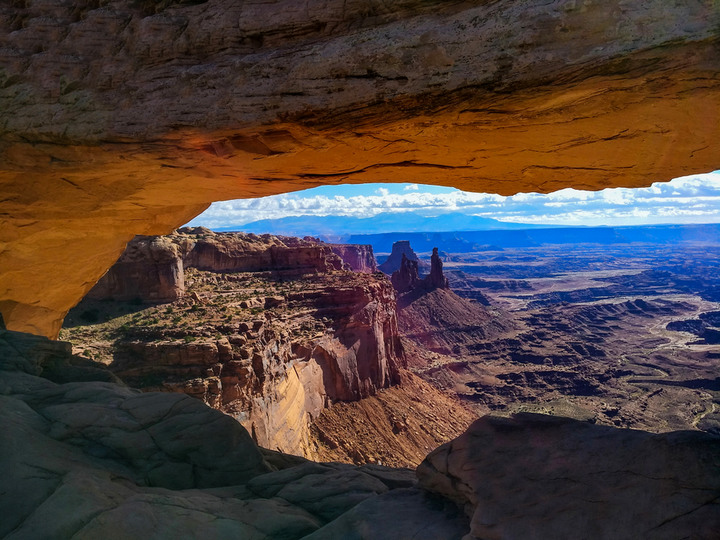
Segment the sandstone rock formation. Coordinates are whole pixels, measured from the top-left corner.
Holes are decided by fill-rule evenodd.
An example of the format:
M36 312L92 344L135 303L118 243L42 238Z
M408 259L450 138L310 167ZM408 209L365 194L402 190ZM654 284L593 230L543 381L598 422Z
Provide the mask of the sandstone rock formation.
M309 273L321 273L343 269L343 261L327 246L317 242L291 237L234 233L215 233L207 229L201 228L199 233L197 229L180 229L173 240L180 245L185 266L213 272L247 272L270 271L280 276L291 277Z
M200 212L212 201L285 192L327 183L411 180L497 193L546 192L566 187L598 189L614 186L637 186L718 167L715 143L720 137L720 96L717 11L714 0L678 3L570 2L563 0L442 2L312 0L300 9L293 0L137 3L125 0L98 3L14 2L0 6L0 178L3 222L0 261L0 309L9 327L55 337L65 314L95 283L134 235L165 234Z
M489 309L482 305L459 296L449 289L433 289L429 290L424 287L419 287L398 297L398 324L401 334L425 350L437 353L461 356L470 352L477 352L478 343L491 339L511 329L513 323L503 318L502 311Z
M402 252L400 265L398 269L392 273L391 280L394 288L400 293L406 293L413 290L420 290L431 291L437 289L449 289L449 284L448 280L444 275L442 261L439 256L437 246L432 250L430 272L424 279L420 279L418 272L419 261L410 259L406 256L405 249L409 250L413 256L414 254L408 243L406 248L402 247ZM390 258L386 262L390 262Z
M396 291L400 293L405 293L418 287L422 282L418 273L418 261L416 260L409 259L405 253L402 253L401 260L399 268L392 273L391 282Z
M407 240L402 240L393 243L391 253L383 263L379 265L379 270L389 275L400 269L404 256L410 261L415 261L419 267L420 261Z
M325 244L308 239L237 233L217 233L197 227L154 239L139 237L131 242L125 254L93 290L95 299L108 300L100 294L113 289L108 285L123 284L121 298L157 303L156 291L166 287L166 281L154 282L158 258L173 254L171 268L179 268L173 290L188 292L187 297L166 306L152 308L152 316L113 325L94 337L81 333L72 338L81 350L103 342L104 360L115 375L136 388L182 392L236 417L261 445L313 458L316 450L308 428L326 406L339 401L356 401L397 383L404 359L398 336L395 294L386 277L345 271L341 259ZM104 320L112 303L84 301L77 318L86 323L87 313Z
M371 273L378 271L377 264L373 253L373 249L371 245L335 244L330 244L332 251L337 255L348 265L350 269L356 272Z
M328 248L320 243L289 237L235 233L215 233L205 227L181 229L171 235L160 237L149 237L139 236L129 242L121 257L98 282L89 293L89 298L115 300L138 300L144 302L169 302L181 298L184 293L184 268L194 268L218 273L270 271L277 275L288 278L308 273L325 272L342 269L343 261Z
M336 403L323 410L310 427L318 447L313 459L324 462L335 461L359 464L374 463L396 467L417 467L431 450L461 435L478 416L460 404L455 396L441 391L407 370L401 370L400 383L379 391L373 396L357 401Z
M189 397L164 393L143 393L106 382L55 383L40 377L48 360L68 357L67 347L36 336L2 331L0 335L0 429L0 472L8 489L0 490L0 535L9 538L97 538L162 537L273 538L327 540L339 538L421 540L468 538L680 538L715 539L719 525L720 467L720 438L704 433L679 432L656 435L537 415L518 415L513 418L486 417L476 421L464 435L434 451L418 469L419 486L408 469L314 463L257 447L242 427L226 416ZM454 503L463 505L470 523Z
M170 302L181 298L184 293L184 269L183 260L178 246L166 237L136 237L128 246L120 258L98 282L88 294L89 298L121 301L138 300L145 302Z
M398 327L402 336L408 340L411 348L408 357L415 367L428 367L424 364L432 354L462 355L477 347L482 340L495 337L512 328L512 323L505 320L499 310L490 311L485 305L460 297L449 289L449 283L442 270L442 262L438 253L438 248L433 248L430 273L422 279L418 276L417 262L410 260L403 252L400 268L391 275L391 282L398 295L397 303L398 311ZM411 249L408 243L403 249Z
M463 504L471 522L471 535L465 538L500 539L521 538L666 539L689 538L712 540L720 529L720 437L698 432L678 432L659 434L617 429L563 418L520 413L511 418L485 417L475 422L462 436L432 452L417 470L421 486Z
M434 247L432 252L431 259L431 269L429 274L425 280L425 286L429 289L449 289L449 284L448 279L444 276L442 260L438 254L438 248Z
M270 538L327 540L350 537L415 539L458 538L468 530L467 520L453 503L417 487L412 471L375 466L356 467L338 464L320 464L258 448L247 433L235 420L187 396L164 393L143 393L110 383L92 382L57 384L38 376L49 357L63 356L60 345L35 336L0 331L0 402L3 413L0 417L0 472L5 480L0 495L0 535L4 538L166 538L170 537L266 539Z

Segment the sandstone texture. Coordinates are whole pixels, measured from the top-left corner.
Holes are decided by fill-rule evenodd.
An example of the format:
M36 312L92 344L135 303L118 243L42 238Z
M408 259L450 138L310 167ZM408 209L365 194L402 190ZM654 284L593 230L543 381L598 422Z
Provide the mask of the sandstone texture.
M471 534L464 538L499 539L561 539L582 538L605 539L713 539L720 528L720 438L706 433L680 431L663 434L618 429L562 418L520 413L511 418L486 416L475 422L462 436L432 452L417 470L421 486L463 504L471 522Z
M718 528L720 485L720 437L696 432L677 432L657 435L538 415L517 415L512 418L485 417L475 422L464 435L432 452L416 473L375 465L320 464L256 447L249 434L233 419L188 396L164 393L143 393L115 384L100 381L56 383L44 378L48 364L71 361L67 345L28 334L2 331L0 335L0 397L1 409L0 470L5 481L0 489L0 534L7 538L161 538L176 537L333 540L338 538L419 540L489 538L687 538L715 539Z
M443 392L406 370L401 370L399 383L361 400L352 402L338 402L323 410L311 425L311 432L318 446L313 459L321 461L335 461L359 464L375 463L395 467L417 467L432 449L459 436L478 416L458 402L457 398L449 393Z
M260 445L308 457L317 456L317 441L310 432L311 422L333 403L361 400L397 383L405 360L398 333L395 294L386 276L342 270L346 265L326 244L308 239L236 233L216 233L203 228L185 229L164 237L134 239L120 259L71 315L62 336L73 341L76 352L89 362L107 366L112 373L135 388L186 393L238 419ZM173 252L172 268L180 269L170 290L184 293L171 303L159 305L157 291L168 287L165 275L155 272L159 258ZM436 444L459 434L464 425ZM105 291L115 291L111 296L101 296Z
M170 302L181 298L184 293L184 266L182 257L177 245L166 237L137 237L129 244L121 257L89 292L87 297L102 300L156 302Z
M715 143L720 137L720 94L717 3L712 0L670 3L661 0L632 4L622 1L431 1L313 0L300 5L291 0L233 2L226 0L151 3L120 0L81 3L33 1L4 3L0 10L0 177L3 250L0 254L0 307L8 327L56 337L65 313L93 286L134 235L167 234L216 200L267 195L325 184L409 180L497 193L546 192L566 187L598 189L614 186L637 186L718 167Z
M373 249L371 245L336 244L330 244L332 251L336 254L348 265L350 269L356 272L369 273L373 273L378 271L377 264L373 253Z
M330 247L318 242L291 237L281 237L270 235L262 235L230 233L215 233L203 227L193 229L181 229L175 240L181 247L185 266L213 272L247 272L270 271L282 277L292 277L310 273L321 273L343 269L343 261L339 256L333 253Z
M267 271L284 278L297 277L309 273L321 273L343 269L343 259L328 247L321 243L292 237L231 233L217 233L205 228L200 227L181 229L168 236L136 237L129 243L120 258L88 293L89 298L100 300L136 300L146 303L170 302L182 298L185 288L184 269L191 268L218 273L252 272Z
M388 537L406 539L460 538L468 529L467 519L453 502L418 488L412 470L315 463L258 448L243 427L230 417L188 396L164 393L144 393L114 384L99 382L72 382L60 385L40 377L48 358L69 356L63 345L30 335L0 331L0 420L3 436L0 440L0 471L4 479L0 493L0 535L9 539L52 538L94 539L167 538L327 539Z

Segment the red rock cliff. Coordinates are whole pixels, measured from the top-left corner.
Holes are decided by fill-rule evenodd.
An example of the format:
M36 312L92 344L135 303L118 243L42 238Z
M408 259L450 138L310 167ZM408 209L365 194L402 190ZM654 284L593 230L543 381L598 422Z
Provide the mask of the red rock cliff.
M81 2L21 1L0 3L0 172L1 198L0 309L9 328L56 337L65 313L83 297L135 235L165 234L199 213L212 201L274 194L326 184L407 180L503 194L574 188L632 187L717 168L720 100L717 6L716 1L668 2L534 0L518 1L364 0L153 2L106 0Z
M332 251L336 254L355 272L369 273L373 273L377 271L377 265L372 246L368 245L342 244L330 244Z
M324 407L336 401L356 401L397 383L404 358L399 341L394 290L386 277L344 270L341 260L325 244L293 238L229 233L216 234L204 229L193 229L158 238L136 238L120 260L95 289L95 299L110 290L115 298L157 301L161 290L166 297L187 290L187 295L167 307L155 308L152 324L138 324L124 330L114 344L112 371L132 385L187 393L238 418L262 445L312 457L313 451L308 426ZM181 272L173 274L176 280L155 281L158 253L168 257Z

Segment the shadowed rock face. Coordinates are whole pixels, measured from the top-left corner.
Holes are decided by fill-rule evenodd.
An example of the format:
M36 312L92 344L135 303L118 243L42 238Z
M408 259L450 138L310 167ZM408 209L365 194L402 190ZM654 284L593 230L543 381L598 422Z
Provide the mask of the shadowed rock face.
M68 362L70 354L64 344L26 334L0 331L0 405L4 414L0 415L0 473L12 491L4 489L0 496L0 536L11 538L94 538L175 537L315 540L357 537L357 531L364 531L364 538L412 538L423 540L460 537L468 530L467 520L452 502L418 488L412 471L371 465L359 467L341 464L321 464L259 448L244 428L228 416L188 396L165 393L144 393L107 382L72 382L60 385L38 376L53 359Z
M418 261L409 259L403 252L399 269L392 273L391 282L396 291L403 293L411 290L419 286L422 282L419 277L418 270Z
M417 470L418 484L411 470L368 465L320 464L258 448L244 429L225 415L187 396L164 393L143 393L103 381L56 383L42 377L49 363L70 361L67 345L27 334L0 331L0 404L4 413L0 417L0 472L9 489L0 494L0 535L16 538L78 538L183 537L320 539L375 538L429 540L467 538L599 538L716 539L719 525L718 498L720 491L720 438L705 433L677 432L657 435L538 415L517 415L512 418L483 417L475 422L464 435L432 452ZM471 523L453 502L462 505Z
M438 248L434 247L431 257L430 272L422 281L419 277L418 272L419 261L409 259L403 251L400 265L398 269L392 273L391 280L394 288L400 293L405 293L417 289L422 289L427 291L431 291L437 289L449 289L449 284L448 279L444 276L442 268L442 262L438 253ZM407 247L413 256L414 253L407 243Z
M448 279L444 276L442 260L438 254L438 248L434 247L431 257L431 270L425 281L427 287L431 289L435 289L439 288L448 289L449 285Z
M403 262L405 260L414 262L418 270L419 270L421 264L426 268L427 263L421 263L412 248L409 241L405 240L401 240L393 243L391 253L385 261L379 266L379 270L389 275L402 268Z
M687 431L659 434L617 429L574 420L525 413L506 418L486 416L476 421L462 436L432 452L417 469L420 485L429 490L449 497L463 505L471 521L471 538L595 538L600 539L633 538L673 539L678 538L713 539L720 527L720 438L709 434Z
M718 167L715 143L720 137L720 95L717 4L711 0L669 4L661 0L648 2L486 1L455 2L400 0L390 2L325 0L234 3L228 0L150 3L115 0L100 3L6 2L0 8L0 172L3 251L0 255L0 307L8 327L55 337L66 311L79 300L121 253L125 243L136 234L165 234L200 212L213 200L274 194L324 184L404 180L449 185L468 190L504 193L639 185Z

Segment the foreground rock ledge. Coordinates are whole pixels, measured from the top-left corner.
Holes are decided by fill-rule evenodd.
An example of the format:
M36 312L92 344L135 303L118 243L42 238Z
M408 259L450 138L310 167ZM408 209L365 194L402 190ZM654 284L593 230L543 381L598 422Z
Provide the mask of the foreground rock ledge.
M507 418L487 416L476 421L463 435L433 451L417 469L421 486L430 491L444 495L463 505L471 520L471 537L485 540L541 538L645 539L714 538L720 530L720 438L701 432L684 431L659 434L601 426L569 419L526 413Z
M0 309L9 328L55 337L67 310L89 290L135 234L163 234L189 220L214 200L258 196L335 183L408 180L504 194L526 191L546 192L566 187L590 189L639 185L718 168L716 142L720 137L720 64L717 2L649 2L487 1L461 2L397 0L391 2L324 0L157 2L111 1L98 3L50 2L5 3L0 9L0 215Z
M701 432L680 432L656 435L537 415L519 415L512 418L483 417L463 435L431 453L415 475L407 469L316 463L258 448L240 424L195 399L179 394L143 393L109 382L96 381L55 383L38 375L65 380L103 378L102 370L74 365L68 345L27 334L0 331L0 473L4 481L0 496L0 534L5 538L194 538L423 540L551 538L556 539L715 538L720 522L720 438ZM472 518L471 525L456 503L460 503Z

